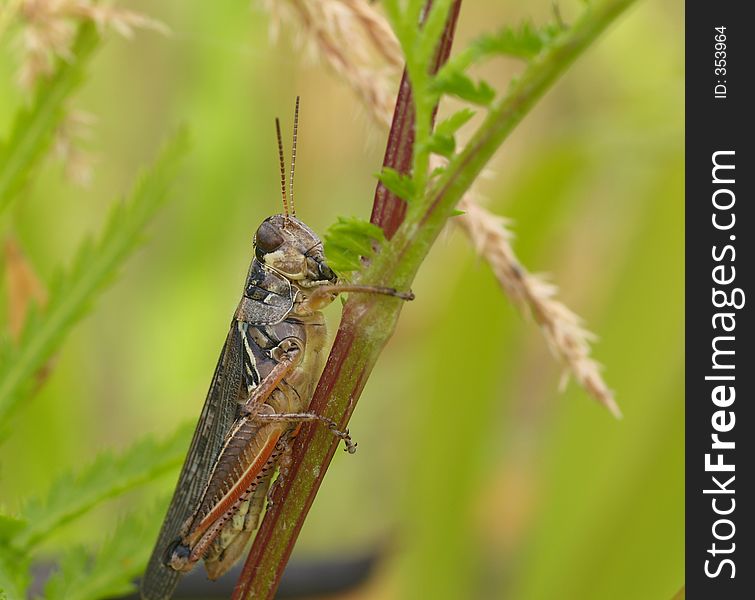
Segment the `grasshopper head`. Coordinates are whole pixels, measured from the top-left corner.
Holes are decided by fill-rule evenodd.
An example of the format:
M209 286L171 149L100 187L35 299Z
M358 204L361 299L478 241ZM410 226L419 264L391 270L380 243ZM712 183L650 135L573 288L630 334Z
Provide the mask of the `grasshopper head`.
M285 165L279 119L275 119L278 145L281 180L281 195L285 214L277 214L267 218L259 227L254 237L255 257L260 263L284 277L299 288L311 288L318 285L337 283L337 277L327 264L323 252L323 244L317 235L305 224L296 218L294 204L294 178L299 106L299 98L297 95L295 108L290 179L290 195L287 199L285 176Z
M294 217L277 214L266 219L258 228L254 238L255 255L258 261L282 275L300 287L307 288L322 284L335 284L338 278L326 263L321 240L306 224Z

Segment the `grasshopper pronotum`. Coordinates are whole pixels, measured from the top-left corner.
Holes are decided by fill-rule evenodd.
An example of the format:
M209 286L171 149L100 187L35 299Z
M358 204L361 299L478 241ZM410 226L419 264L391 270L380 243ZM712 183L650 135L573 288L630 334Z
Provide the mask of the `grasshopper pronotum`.
M378 293L411 300L414 295L389 288L340 284L325 260L322 243L315 233L295 216L293 189L299 103L296 99L289 194L287 200L285 165L278 118L276 122L284 213L264 219L254 236L254 256L247 276L244 291L232 321L181 474L141 586L142 597L151 600L171 597L181 573L189 571L202 559L210 579L217 579L237 561L260 520L276 469L285 474L291 441L303 421L320 421L345 442L347 451L354 453L356 447L346 431L339 431L334 421L306 411L321 370L326 337L324 315L319 311L343 292Z

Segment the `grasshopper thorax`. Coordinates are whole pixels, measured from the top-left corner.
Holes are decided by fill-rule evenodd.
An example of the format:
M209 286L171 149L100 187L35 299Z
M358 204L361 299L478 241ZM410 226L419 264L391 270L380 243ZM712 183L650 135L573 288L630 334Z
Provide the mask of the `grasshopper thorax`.
M337 284L337 277L326 263L321 240L307 225L295 217L276 214L264 220L255 234L254 245L256 259L265 266L283 276L300 288L309 288L323 284Z

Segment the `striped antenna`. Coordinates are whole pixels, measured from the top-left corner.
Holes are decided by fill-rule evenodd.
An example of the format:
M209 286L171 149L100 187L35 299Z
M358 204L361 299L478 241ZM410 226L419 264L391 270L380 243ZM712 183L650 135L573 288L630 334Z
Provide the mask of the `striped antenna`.
M285 216L289 217L289 211L286 193L285 170L285 165L283 151L281 132L279 119L277 117L275 120L277 137L281 178L281 188L282 198Z
M298 95L296 99L293 132L292 155L290 178L290 195L291 215L296 217L294 201L294 173L296 156L298 121L300 97Z

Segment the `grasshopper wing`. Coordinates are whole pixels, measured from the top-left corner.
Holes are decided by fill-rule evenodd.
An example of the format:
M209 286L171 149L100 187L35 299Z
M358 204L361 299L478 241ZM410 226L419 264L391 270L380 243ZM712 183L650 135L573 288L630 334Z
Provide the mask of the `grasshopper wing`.
M141 596L146 600L162 600L171 597L181 574L165 566L164 555L169 545L179 536L182 526L195 509L205 488L214 463L236 416L241 389L243 364L243 341L234 320L231 326L214 373L213 379L171 502L141 584Z

